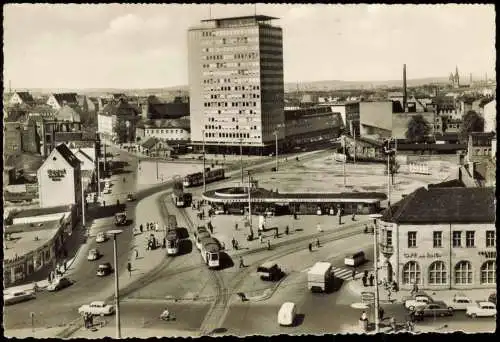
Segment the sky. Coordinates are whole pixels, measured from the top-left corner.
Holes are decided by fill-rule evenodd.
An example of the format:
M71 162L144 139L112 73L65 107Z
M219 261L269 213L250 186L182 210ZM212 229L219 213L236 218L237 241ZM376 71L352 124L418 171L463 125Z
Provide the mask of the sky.
M458 66L462 77L484 78L485 74L494 75L496 57L495 44L495 11L493 5L285 5L278 4L236 5L141 5L113 4L89 5L9 4L4 6L4 86L8 86L10 80L13 88L152 88L188 85L187 54L187 30L212 14L213 18L259 14L278 17L274 24L283 27L284 82L299 82L329 80L360 81L398 80L402 78L402 65L406 63L408 78L445 77Z

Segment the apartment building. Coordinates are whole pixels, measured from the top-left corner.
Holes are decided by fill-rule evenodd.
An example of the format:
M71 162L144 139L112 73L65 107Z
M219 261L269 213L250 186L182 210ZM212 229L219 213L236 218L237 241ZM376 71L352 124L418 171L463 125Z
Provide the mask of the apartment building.
M203 20L199 26L188 29L188 53L191 130L191 139L195 149L199 149L204 142L207 151L217 153L229 153L238 152L242 144L244 153L261 154L273 150L275 141L275 131L277 131L279 143L283 143L285 135L283 63L282 28L271 25L271 21L278 18L260 15Z

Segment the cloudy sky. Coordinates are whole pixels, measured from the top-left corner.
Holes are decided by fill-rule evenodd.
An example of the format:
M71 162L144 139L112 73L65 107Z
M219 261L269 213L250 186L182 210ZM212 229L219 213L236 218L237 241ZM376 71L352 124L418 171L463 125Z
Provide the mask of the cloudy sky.
M284 42L284 68L285 82L329 80L363 81L401 79L402 64L407 64L409 78L446 76L458 66L463 77L484 77L485 73L493 76L495 65L495 14L493 5L390 6L376 5L276 5L257 4L256 13L279 17L274 23L283 28ZM13 88L100 88L104 87L133 88L168 87L187 84L187 28L210 16L209 5L48 5L14 4L4 6L4 82L11 80ZM213 5L210 10L213 18L254 14L254 5Z

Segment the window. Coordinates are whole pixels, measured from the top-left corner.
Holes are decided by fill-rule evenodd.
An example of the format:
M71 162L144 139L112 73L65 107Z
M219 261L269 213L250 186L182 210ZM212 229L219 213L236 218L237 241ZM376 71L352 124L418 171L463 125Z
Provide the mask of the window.
M453 242L453 247L461 247L461 231L453 231L453 236L452 238Z
M472 248L470 247L475 247L475 232L473 231L466 231L466 247Z
M486 247L495 247L495 232L494 230L492 231L486 231Z
M433 247L436 248L441 248L442 246L442 232L440 231L434 231L433 234Z
M386 242L387 246L392 246L392 232L391 230L387 230L386 233Z
M416 238L417 232L411 231L409 232L408 233L408 248L411 248L416 247Z
M403 268L403 284L409 285L412 284L420 284L421 275L420 272L420 267L418 263L414 261L409 261L411 262L406 263Z
M455 283L458 284L472 284L472 268L470 262L466 261L461 261L455 265Z
M489 260L491 261L486 261L481 267L481 284L495 284L496 282L496 262L493 260Z
M429 284L446 284L447 280L446 267L443 261L437 261L432 263L429 267Z

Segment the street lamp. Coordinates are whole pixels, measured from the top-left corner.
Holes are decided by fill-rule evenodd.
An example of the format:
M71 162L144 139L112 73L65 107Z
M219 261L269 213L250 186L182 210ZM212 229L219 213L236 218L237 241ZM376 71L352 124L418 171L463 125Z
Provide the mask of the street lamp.
M391 198L391 176L390 163L390 159L391 155L395 153L396 149L391 149L390 145L392 140L396 140L395 139L391 137L385 141L384 152L387 156L387 177L388 175L387 182L387 190L388 208L390 208ZM396 143L397 145L397 140Z
M243 185L244 180L243 163L242 152L242 148L243 138L240 138L240 158L241 174L241 184Z
M378 272L378 257L379 259L378 250L378 241L377 237L378 229L377 224L378 226L378 220L383 216L380 214L372 214L368 216L375 220L374 230L373 234L374 252L374 264L375 286L375 308L374 312L375 322L375 333L379 333L379 293Z
M202 139L203 149L202 154L203 152L203 173L202 171L203 177L203 192L206 192L206 184L205 167L206 163L205 156L205 130L202 129Z
M117 235L121 234L124 230L117 229L107 230L106 234L113 235L114 258L114 265L115 287L115 298L116 320L116 338L119 339L121 338L120 311L119 308L119 280L118 273L117 250Z
M248 175L248 203L249 209L248 214L249 212L249 219L248 217L250 235L253 239L252 221L251 202L251 179L250 170L247 171Z
M275 144L276 162L276 173L278 170L278 137L279 129L285 126L283 125L285 124L280 124L278 125L277 125L275 130L274 130L273 134L275 137Z
M86 224L85 209L85 201L84 190L83 179L80 174L81 186L81 193L82 217L82 224L84 228Z

